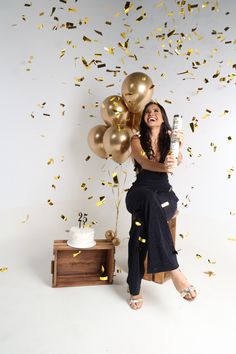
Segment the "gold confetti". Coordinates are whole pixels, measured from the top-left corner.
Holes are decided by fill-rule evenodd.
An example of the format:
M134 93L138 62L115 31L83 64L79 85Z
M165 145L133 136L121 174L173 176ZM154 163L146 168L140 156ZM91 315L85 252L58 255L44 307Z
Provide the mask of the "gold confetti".
M135 225L137 226L141 226L143 224L139 223L141 222L135 221Z
M187 153L188 152L190 157L194 156L193 155L192 152L192 148L190 147L188 147L187 149Z
M53 206L55 204L51 201L53 200L48 199L48 201L47 201L50 206Z
M206 271L203 273L209 276L209 277L217 275L212 271Z
M232 237L228 237L227 240L234 241L236 241L236 237L230 236Z
M105 47L104 48L108 53L109 54L110 54L114 55L114 51L115 47L108 47L110 48Z
M137 18L136 21L137 22L139 22L144 19L145 16L141 16Z
M55 191L56 187L53 183L51 186Z
M220 73L221 72L217 69L216 73L211 77L215 78L218 77Z
M112 175L114 184L118 185L119 183L118 176L117 172L114 172Z
M142 156L146 156L146 153L142 150L141 152L140 150L140 155Z
M113 23L109 21L106 21L105 24L110 25Z
M188 11L191 12L192 12L192 11L193 8L197 8L198 6L198 4L188 4L187 7L188 7Z
M213 147L213 151L215 152L217 148L217 146L212 142L211 141L210 146Z
M93 59L89 64L83 56L82 58L82 62L88 70L89 69L90 69L92 63L93 65L94 61Z
M177 75L190 74L190 73L187 69L186 71L177 73Z
M105 67L107 65L104 63L100 64L98 64L97 67L100 68Z
M227 171L228 175L228 179L230 179L234 171L234 168L233 167L231 168Z
M212 264L216 264L216 261L215 261L208 259L208 263Z
M101 273L102 273L100 277L99 278L99 279L105 281L103 280L108 280L108 276L103 273L105 273L105 269L103 265L101 265Z
M226 138L230 141L233 139L231 138L233 137L229 136Z
M50 158L47 162L48 165L53 164L54 164L54 159L52 158Z
M76 77L75 80L75 86L80 86L79 83L83 81L85 78L86 77Z
M91 157L89 154L85 159L85 161L88 161Z
M127 1L124 7L124 11L127 16L128 16L129 11L133 8L134 4L130 3L130 1Z
M196 254L197 261L198 260L199 260L203 257L199 254Z
M139 236L138 240L142 243L146 243L146 239L145 239L140 236Z
M210 115L211 114L207 113L205 114L200 118L204 119L208 118Z
M173 30L167 34L167 38L168 37L172 36L175 32L175 29Z
M27 214L25 219L20 222L22 223L26 223L29 219L29 214Z
M222 117L229 113L229 110L224 110L224 112L218 116Z
M75 8L68 8L68 11L71 12L77 12L77 9Z
M83 36L83 41L87 42L85 41L90 42L93 41L89 38L85 36Z
M82 188L85 192L87 190L87 186L86 183L82 183L81 186L81 190Z
M0 267L0 272L4 272L8 271L8 267Z
M56 180L59 180L60 179L60 175L59 175L52 177Z
M104 196L99 197L100 200L97 202L96 201L96 206L99 206L97 207L104 205L105 203L106 197Z
M193 116L192 121L190 124L190 127L192 131L193 133L197 127L198 129L198 120L195 116L194 118Z
M44 103L42 103L37 105L41 108L44 108L46 104L46 102L42 102Z
M65 215L61 214L63 215L59 216L63 219L61 220L67 221L68 219Z
M102 36L103 36L103 33L101 31L95 30L94 30L96 33Z
M75 257L82 253L82 251L77 251L79 252L73 253L73 257Z
M56 9L56 7L52 7L52 12L51 10L50 18L52 16Z
M65 49L62 49L60 53L60 58L62 58L65 54Z

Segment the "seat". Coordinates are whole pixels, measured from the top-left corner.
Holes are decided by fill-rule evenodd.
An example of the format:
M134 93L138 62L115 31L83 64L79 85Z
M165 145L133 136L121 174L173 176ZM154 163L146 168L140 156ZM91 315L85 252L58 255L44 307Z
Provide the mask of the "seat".
M147 256L144 263L144 266L145 272L143 278L145 280L146 280L155 282L161 284L165 282L166 280L170 279L170 273L168 272L151 273L147 273ZM176 213L175 215L168 223L173 240L175 246L176 236Z

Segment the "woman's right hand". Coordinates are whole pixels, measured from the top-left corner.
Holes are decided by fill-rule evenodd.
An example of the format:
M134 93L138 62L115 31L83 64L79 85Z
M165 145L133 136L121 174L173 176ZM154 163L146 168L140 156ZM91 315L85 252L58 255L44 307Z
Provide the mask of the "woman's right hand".
M169 173L173 173L175 169L177 166L177 160L172 154L168 154L165 159L164 164L166 172L165 170L165 172Z

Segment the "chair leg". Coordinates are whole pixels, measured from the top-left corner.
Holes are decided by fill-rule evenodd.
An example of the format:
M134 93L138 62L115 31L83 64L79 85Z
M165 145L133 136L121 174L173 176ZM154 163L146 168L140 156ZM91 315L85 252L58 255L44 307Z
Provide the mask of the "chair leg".
M151 273L147 273L147 259L148 255L147 254L144 265L145 272L143 278L145 280L147 280L155 282L161 284L163 283L170 278L170 273L168 272ZM169 222L169 226L173 240L175 246L176 236L176 217L173 217Z

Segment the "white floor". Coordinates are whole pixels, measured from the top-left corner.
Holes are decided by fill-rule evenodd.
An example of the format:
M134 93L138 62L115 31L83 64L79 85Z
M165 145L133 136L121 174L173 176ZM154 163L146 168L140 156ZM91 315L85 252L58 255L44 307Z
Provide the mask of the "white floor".
M203 230L211 229L211 235L201 244L191 235L183 239L178 238L179 261L184 272L199 291L196 302L189 303L181 298L170 281L162 285L144 281L142 291L145 301L143 308L139 311L132 311L127 304L126 281L126 260L127 239L116 251L117 267L121 267L123 272L115 274L113 285L83 287L51 288L50 262L52 258L52 239L35 243L33 236L23 243L10 241L3 243L1 251L2 265L8 265L8 271L0 274L0 354L91 354L95 353L102 354L154 353L169 354L177 353L182 354L217 353L234 347L236 323L236 295L235 262L236 242L220 239L222 230L217 226L214 231L209 223ZM216 274L210 277L203 272L212 270ZM195 258L195 253L201 253L202 259ZM216 264L208 263L209 258L216 261ZM203 229L203 224L199 223L199 228Z

